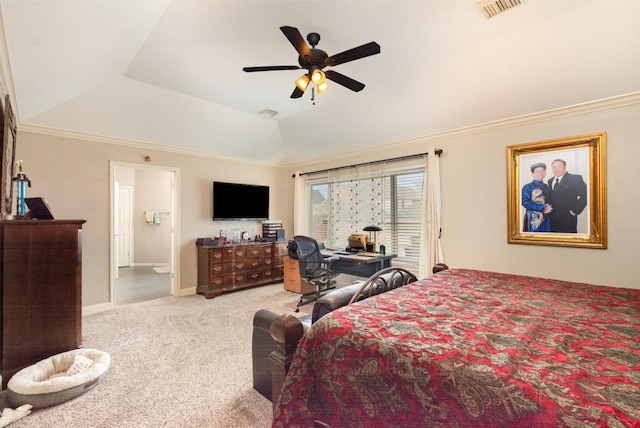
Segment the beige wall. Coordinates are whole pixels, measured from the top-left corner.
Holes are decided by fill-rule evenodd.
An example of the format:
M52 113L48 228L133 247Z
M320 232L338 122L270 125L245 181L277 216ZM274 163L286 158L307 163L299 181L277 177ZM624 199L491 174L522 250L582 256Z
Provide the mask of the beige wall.
M172 173L168 171L149 169L135 169L135 183L133 217L134 242L133 263L137 265L154 264L169 264L171 257L171 199L172 194L171 185ZM144 215L146 211L160 212L160 224L148 224Z
M638 260L640 241L640 223L636 218L640 210L640 199L636 197L640 180L640 99L636 96L632 104L626 106L624 102L605 104L596 103L592 108L570 109L470 129L388 146L385 150L375 150L350 156L292 167L290 171L312 171L327 167L351 164L364 161L425 152L430 145L441 148L445 151L441 159L442 205L442 242L446 262L452 267L473 268L640 289L640 264ZM507 244L506 164L506 147L510 145L592 133L606 131L608 135L608 193L608 249L565 248Z
M286 193L287 176L283 169L273 166L245 163L227 159L219 159L113 144L108 144L26 131L18 129L17 159L23 159L25 171L32 181L32 188L28 189L28 196L44 196L49 202L56 218L79 218L87 220L83 235L83 306L104 305L110 302L109 290L110 238L110 161L144 164L143 158L148 154L152 159L152 164L180 169L180 201L179 205L180 233L179 251L180 294L193 291L196 284L196 238L214 236L221 227L237 227L258 233L260 227L258 222L213 222L211 213L212 181L216 180L269 185L271 189L270 198L270 213L272 218L287 220L286 201L291 198Z

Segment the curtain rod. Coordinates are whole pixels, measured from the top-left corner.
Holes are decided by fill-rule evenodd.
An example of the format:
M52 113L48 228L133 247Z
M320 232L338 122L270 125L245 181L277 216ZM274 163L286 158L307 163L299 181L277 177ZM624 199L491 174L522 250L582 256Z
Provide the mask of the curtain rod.
M424 156L429 154L427 153L422 153L418 154L404 156L388 159L383 160L366 162L350 165L348 165L309 172L304 173L300 173L300 175L306 175L322 173L344 169L358 167L362 166L382 163L403 160L410 159ZM436 149L435 153L438 157L443 153L443 149ZM296 174L292 174L292 178L295 178Z

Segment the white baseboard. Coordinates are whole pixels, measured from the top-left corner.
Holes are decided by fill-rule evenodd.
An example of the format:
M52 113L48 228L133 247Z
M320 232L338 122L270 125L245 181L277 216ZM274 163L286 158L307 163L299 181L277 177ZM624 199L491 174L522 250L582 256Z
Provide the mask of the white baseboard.
M133 267L142 266L157 267L161 267L168 266L171 264L168 262L157 262L153 263L132 263L131 266Z
M192 288L179 289L178 291L178 295L180 296L184 296L195 295L196 293L197 287L190 287Z
M110 303L103 303L101 304L94 305L88 306L83 306L82 309L82 317L95 314L102 312L108 311L113 309L112 304Z
M95 305L87 306L82 306L82 317L95 314L102 312L108 311L113 309L112 303L103 303ZM192 286L191 288L181 289L178 290L178 296L184 296L195 295L197 288Z

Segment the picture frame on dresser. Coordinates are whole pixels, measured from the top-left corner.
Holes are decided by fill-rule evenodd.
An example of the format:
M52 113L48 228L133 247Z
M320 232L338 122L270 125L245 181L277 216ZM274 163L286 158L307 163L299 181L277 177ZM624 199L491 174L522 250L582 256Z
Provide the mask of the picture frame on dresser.
M13 198L14 188L12 179L15 174L15 164L16 136L17 132L16 121L10 101L9 95L5 95L4 102L2 120L2 142L1 146L2 156L2 160L0 166L0 218L6 218L12 214L13 210Z
M508 243L521 244L607 249L606 188L606 132L582 135L508 146L507 151L507 189Z

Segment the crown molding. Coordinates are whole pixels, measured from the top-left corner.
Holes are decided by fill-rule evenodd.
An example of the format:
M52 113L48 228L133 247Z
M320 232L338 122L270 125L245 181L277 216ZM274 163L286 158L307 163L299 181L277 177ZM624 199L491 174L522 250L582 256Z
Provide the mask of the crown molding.
M247 163L258 166L275 167L273 168L285 169L287 166L283 164L254 160L243 158L222 155L214 153L163 145L134 140L68 130L25 123L18 123L18 132L25 132L70 139L86 141L103 144L107 144L147 150L151 150L197 157L236 162Z
M620 108L632 105L640 104L640 91L628 94L613 97L535 113L473 125L431 134L411 139L327 157L288 165L289 169L293 171L320 164L337 163L363 157L375 159L377 154L383 155L393 150L405 153L403 149L409 149L409 154L416 151L416 144L426 145L430 143L436 145L444 140L496 131L498 130L567 118L600 111ZM424 151L422 146L419 151Z

